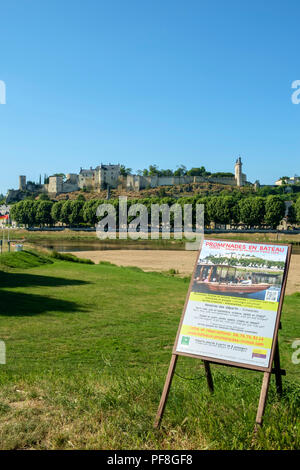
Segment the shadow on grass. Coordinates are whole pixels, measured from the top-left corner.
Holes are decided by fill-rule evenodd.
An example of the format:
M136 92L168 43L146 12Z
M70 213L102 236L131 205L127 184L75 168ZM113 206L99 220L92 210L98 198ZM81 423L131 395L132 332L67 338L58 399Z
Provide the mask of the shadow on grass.
M83 311L76 302L68 301L61 299L56 299L46 296L29 293L15 292L4 290L5 288L24 287L45 286L49 287L78 286L88 284L88 282L75 279L67 279L58 277L21 273L12 273L0 271L0 297L1 301L0 306L0 316L31 316L51 311L72 313L78 311Z
M88 284L88 282L80 280L74 279L67 279L58 277L50 276L37 275L33 274L13 273L5 272L0 270L0 288L20 287L31 286L52 286L54 287L72 285L81 285Z
M72 313L76 312L83 311L76 302L54 299L46 296L11 292L3 290L0 292L1 298L0 317L9 316L32 316L45 313L46 312Z

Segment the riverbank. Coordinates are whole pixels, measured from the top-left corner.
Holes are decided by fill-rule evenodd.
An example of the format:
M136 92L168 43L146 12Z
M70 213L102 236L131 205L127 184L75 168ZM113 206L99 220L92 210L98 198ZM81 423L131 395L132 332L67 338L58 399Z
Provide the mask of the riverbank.
M170 240L165 239L151 240L149 235L149 239L144 240L120 239L113 239L101 240L97 237L95 232L75 231L67 229L60 231L52 231L32 232L22 229L4 230L4 238L6 241L9 233L9 239L17 242L33 244L37 247L42 247L56 250L57 251L77 251L77 246L80 251L91 250L121 249L162 250L185 250L185 240L178 240L174 239L174 234L170 233ZM280 243L292 243L294 252L300 252L300 234L295 233L251 232L246 233L228 232L223 233L217 232L204 234L206 238L213 238L231 240Z
M198 251L182 251L166 250L162 251L154 250L121 250L79 251L69 252L81 258L90 259L97 264L102 261L110 262L119 266L135 266L147 271L155 271L160 272L172 270L182 276L191 276ZM300 292L300 271L299 266L300 258L300 254L292 254L286 290L286 294L291 294L295 292Z

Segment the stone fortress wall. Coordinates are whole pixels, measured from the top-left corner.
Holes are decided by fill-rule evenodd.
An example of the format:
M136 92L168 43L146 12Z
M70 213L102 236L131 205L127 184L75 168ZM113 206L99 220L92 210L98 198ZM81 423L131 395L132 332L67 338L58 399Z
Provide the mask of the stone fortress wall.
M20 192L28 191L35 192L44 192L51 196L55 196L59 194L67 193L83 189L90 191L100 191L104 189L111 188L115 189L117 188L132 191L139 191L143 189L154 188L162 186L169 186L185 184L206 182L237 186L242 186L246 184L247 177L242 171L242 164L240 156L236 161L234 176L230 177L226 176L212 176L208 177L196 176L169 177L132 175L122 176L120 173L120 165L100 165L95 168L85 169L81 168L79 174L73 173L67 174L65 179L61 176L50 176L48 184L38 185L34 187L29 187L31 183L26 183L26 176L23 175L19 176L19 190L9 190L7 197L12 200L16 198Z
M224 176L214 177L215 176L207 177L197 176L167 177L153 176L131 175L127 175L122 181L123 188L132 191L139 191L143 189L152 188L163 186L168 186L185 184L207 182L237 186L241 186L245 185L247 181L247 177L242 171L242 164L240 156L236 161L235 166L235 174L231 177Z

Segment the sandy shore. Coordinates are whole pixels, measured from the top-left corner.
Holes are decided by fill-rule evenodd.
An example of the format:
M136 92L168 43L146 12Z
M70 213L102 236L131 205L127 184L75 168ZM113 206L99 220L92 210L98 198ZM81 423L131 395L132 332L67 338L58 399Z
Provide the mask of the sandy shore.
M145 271L167 271L173 268L182 275L189 275L192 273L197 254L197 251L151 250L104 250L102 251L92 251L70 252L78 257L92 259L96 264L100 261L108 261L114 264L124 266L135 266L139 267ZM286 293L290 294L294 292L300 292L300 254L292 255L287 284Z

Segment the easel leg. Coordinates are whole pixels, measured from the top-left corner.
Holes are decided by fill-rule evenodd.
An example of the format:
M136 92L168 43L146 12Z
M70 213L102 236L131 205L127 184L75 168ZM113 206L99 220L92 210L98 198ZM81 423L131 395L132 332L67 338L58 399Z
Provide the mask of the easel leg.
M155 428L158 428L161 422L169 392L169 391L174 373L178 356L179 355L173 354L170 363L165 383L161 398L156 417L154 425Z
M203 361L204 363L205 372L208 385L209 390L212 394L214 392L214 388L212 375L211 372L210 365L208 361Z
M277 341L274 354L274 367L275 371L276 387L277 392L280 396L282 393L282 379L281 375L280 360L279 349L278 338Z
M257 427L262 425L264 411L265 409L266 402L268 391L270 380L271 373L267 372L265 372L263 378L262 386L261 391L258 408L256 418L256 424L255 429L257 429Z

